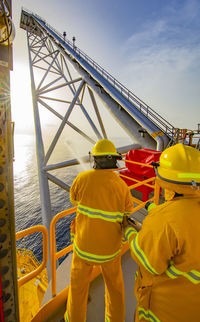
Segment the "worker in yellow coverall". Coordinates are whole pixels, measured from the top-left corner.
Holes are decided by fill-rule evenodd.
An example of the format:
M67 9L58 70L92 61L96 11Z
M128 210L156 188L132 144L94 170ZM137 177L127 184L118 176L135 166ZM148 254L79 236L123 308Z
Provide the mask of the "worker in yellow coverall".
M72 236L74 232L74 248L71 271L71 280L67 303L67 309L65 313L65 321L74 322L82 322L86 321L86 316L88 296L88 292L92 270L94 265L100 265L105 284L105 321L110 322L121 322L125 321L125 306L124 285L121 266L121 257L120 253L122 245L123 232L122 231L122 223L124 215L133 212L133 200L127 185L112 169L117 167L117 161L120 157L113 143L105 138L97 142L94 146L92 152L94 159L94 169L82 172L77 176L72 185L70 191L70 199L72 204L77 205L77 214L72 226ZM98 321L98 316L95 321Z
M160 162L157 168L157 182L167 192L168 200L162 204L151 208L143 223L141 230L128 226L128 221L124 219L124 225L125 235L130 246L132 257L138 264L138 269L136 274L135 291L137 302L137 306L135 314L135 321L170 322L200 322L200 188L200 151L192 147L178 144L163 151L160 158Z

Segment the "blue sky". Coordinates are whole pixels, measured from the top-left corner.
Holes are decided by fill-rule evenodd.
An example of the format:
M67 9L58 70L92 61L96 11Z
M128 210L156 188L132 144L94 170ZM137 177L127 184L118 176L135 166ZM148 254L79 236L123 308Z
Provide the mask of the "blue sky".
M30 92L28 63L25 32L19 29L20 10L22 6L37 13L60 32L66 31L69 39L76 35L76 44L91 57L122 83L164 117L176 127L195 129L200 120L200 0L126 0L122 1L116 0L59 0L55 1L49 0L18 0L13 2L13 14L16 30L16 37L14 41L14 70L11 76L12 84L13 117L16 122L16 127L23 126L22 117L18 115L24 115L26 123L32 125L32 116ZM20 80L23 76L23 89L20 88ZM19 113L19 104L22 111ZM20 103L23 96L23 104Z

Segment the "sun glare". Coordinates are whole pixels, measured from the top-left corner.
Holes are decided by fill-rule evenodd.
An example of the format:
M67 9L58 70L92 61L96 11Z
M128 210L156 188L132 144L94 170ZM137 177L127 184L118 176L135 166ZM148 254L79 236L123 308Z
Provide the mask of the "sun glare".
M32 106L31 87L29 71L26 65L20 64L15 64L13 72L11 72L11 101L12 119L15 123L15 129L21 132L22 131L29 130L33 129L33 117Z

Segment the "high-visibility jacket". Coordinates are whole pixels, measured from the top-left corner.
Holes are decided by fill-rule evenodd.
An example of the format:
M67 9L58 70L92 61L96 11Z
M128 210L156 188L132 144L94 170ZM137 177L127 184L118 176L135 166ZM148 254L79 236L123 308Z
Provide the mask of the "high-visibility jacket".
M77 215L75 221L75 228L74 249L78 256L85 260L98 263L102 263L113 259L120 253L122 242L122 231L121 224L125 213L131 213L133 210L133 200L128 187L120 177L110 169L94 169L82 172L77 176L72 185L70 191L70 197L71 203L77 205Z
M191 321L196 322L200 321L200 223L200 199L199 195L194 193L193 195L184 195L173 199L155 207L151 210L143 222L142 230L137 233L134 229L130 227L126 229L125 234L130 246L133 259L138 263L138 267L135 285L135 293L137 300L137 304L136 321L146 321L179 322L186 322Z

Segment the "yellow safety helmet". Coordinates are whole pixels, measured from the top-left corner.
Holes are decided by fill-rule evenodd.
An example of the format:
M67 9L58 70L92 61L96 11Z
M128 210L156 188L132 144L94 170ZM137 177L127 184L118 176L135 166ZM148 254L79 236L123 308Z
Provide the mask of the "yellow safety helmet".
M157 174L159 178L165 181L178 184L189 185L200 185L200 151L190 146L184 145L180 143L168 148L161 153L159 166L157 168Z
M97 141L92 150L92 156L105 156L107 155L120 156L120 155L117 151L115 146L113 142L107 139L102 139L98 141Z

